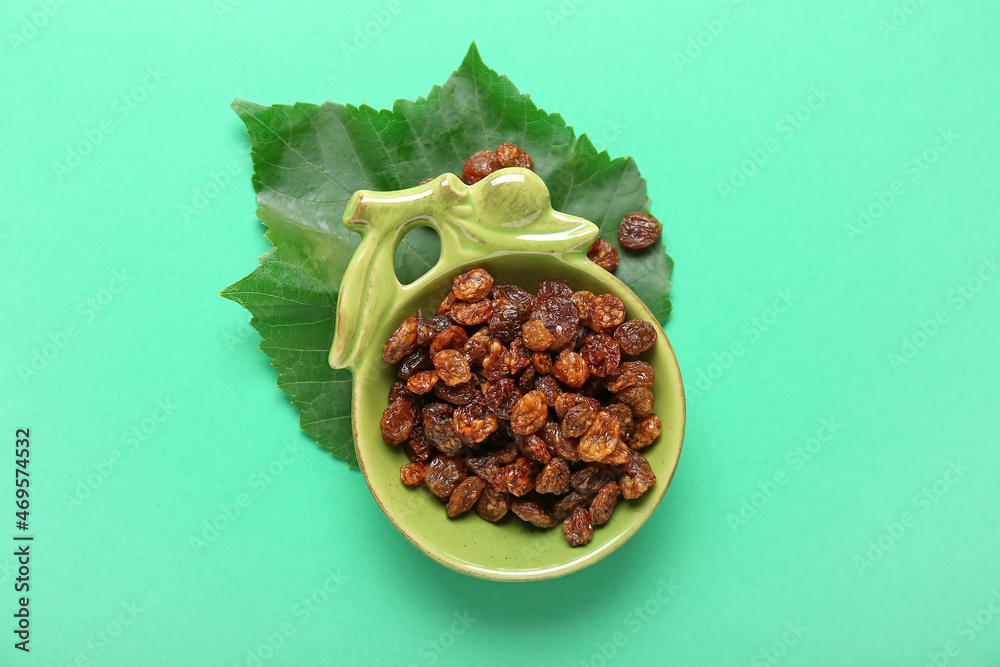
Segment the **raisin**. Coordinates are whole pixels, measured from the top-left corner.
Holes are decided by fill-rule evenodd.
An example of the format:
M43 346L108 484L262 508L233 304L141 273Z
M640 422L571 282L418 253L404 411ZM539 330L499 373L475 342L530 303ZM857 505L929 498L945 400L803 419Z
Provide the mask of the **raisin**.
M449 386L453 386L467 382L471 380L471 370L467 359L462 352L454 349L446 349L435 354L432 360L438 375L443 382Z
M427 470L430 464L422 462L411 462L400 467L400 476L401 480L405 485L412 486L416 486L423 483L426 470Z
M594 294L585 290L574 292L570 298L576 305L580 322L584 324L589 324L590 320L590 308L595 296Z
M530 155L517 145L509 142L505 142L498 145L495 155L502 165L502 167L520 167L533 170L534 165Z
M548 404L553 404L562 392L559 382L551 375L544 375L542 376L536 376L535 383L535 389L542 392L545 397Z
M575 471L571 476L571 484L574 489L581 493L592 495L596 493L607 483L614 480L615 475L608 466L597 463L590 463Z
M414 394L421 395L425 394L432 390L439 379L437 371L431 370L429 371L423 371L413 374L407 381L407 389Z
M503 167L502 162L492 150L481 150L474 153L467 158L463 165L462 172L462 179L469 185L476 183L495 171Z
M429 350L429 355L434 356L439 352L448 349L463 350L469 339L468 335L463 327L452 325L439 333L431 340Z
M422 411L422 422L424 439L429 443L437 447L444 454L453 456L461 450L462 444L461 439L454 429L453 420L454 406L444 403L433 403L424 407Z
M407 380L417 372L429 370L433 368L427 348L419 348L402 359L397 369L397 377L402 380Z
M555 339L542 322L536 319L529 319L522 327L521 331L524 342L528 349L539 352L548 350L553 344Z
M512 464L519 456L519 450L514 442L508 442L500 449L495 452L499 464L504 465Z
M513 495L519 497L525 496L534 489L535 479L540 468L539 464L525 457L519 457L512 464L505 466L499 470L494 480L495 486L509 492Z
M578 388L582 386L589 376L589 372L588 365L583 356L576 352L566 349L561 352L554 364L553 371L553 375L560 381L572 388Z
M606 377L617 369L620 362L620 350L619 345L615 340L604 334L595 334L588 337L581 352L582 356L586 361L591 373L599 377Z
M617 417L619 424L619 437L624 441L628 441L632 438L634 426L634 422L632 410L626 405L620 403L616 403L603 408L608 412Z
M476 508L480 516L484 519L491 522L496 522L503 518L507 513L509 509L509 494L490 485L486 485L478 500Z
M448 498L462 481L467 477L465 465L461 458L452 456L437 456L431 462L424 475L424 483L438 498Z
M525 309L520 308L505 300L499 300L494 303L492 316L489 321L489 328L490 334L505 344L509 344L520 337L521 328L527 320L530 312Z
M563 435L559 425L551 421L546 423L541 432L546 445L550 452L554 457L559 457L571 461L579 461L579 456L576 441L570 439Z
M614 339L624 353L631 355L637 355L650 349L655 343L657 336L655 327L645 320L634 319L623 323L615 330Z
M622 362L616 371L609 375L604 382L605 387L614 394L629 386L652 387L656 375L649 363L642 361Z
M581 508L589 502L593 498L594 494L586 494L573 490L553 505L552 511L558 520L562 520L571 515L577 508Z
M593 422L599 412L599 407L596 408L587 403L581 403L569 410L562 420L560 425L563 435L569 438L578 438L585 434Z
M568 298L554 297L537 298L531 315L531 319L540 320L554 339L548 348L554 351L566 346L575 336L579 322L579 314L575 303ZM535 351L532 344L527 346ZM530 342L526 340L526 344Z
M571 488L570 481L570 470L568 462L565 459L554 457L545 466L536 478L535 491L540 494L551 494L562 495L568 492Z
M542 298L555 297L570 298L574 291L564 282L557 280L546 280L538 283L537 288L537 297Z
M555 402L554 406L557 416L562 420L569 411L582 403L586 403L593 406L594 411L599 411L601 407L600 403L595 399L580 394L570 393L562 393Z
M382 358L385 363L394 365L417 349L417 335L418 321L416 317L410 317L403 322L390 337L383 347Z
M414 428L411 436L405 446L406 453L411 462L426 462L430 460L434 454L434 449L426 440L423 436L422 426L419 425Z
M507 356L507 362L510 374L515 375L527 367L532 365L531 351L526 348L520 338L516 338L510 345Z
M646 459L640 454L633 450L629 469L618 481L623 497L630 500L637 498L647 491L656 481L655 475Z
M466 461L468 468L476 475L485 481L492 483L499 469L499 463L496 455L488 452L484 454L469 457Z
M476 504L481 494L487 485L482 479L472 476L465 479L457 486L450 496L446 508L446 513L449 518L453 518L469 510Z
M453 422L454 430L465 443L472 444L480 443L497 429L498 421L496 415L482 404L472 403L456 409L453 415Z
M634 416L639 417L644 417L649 415L653 408L654 402L654 398L650 389L638 386L631 386L615 393L615 398L622 403L630 407Z
M525 436L517 436L515 442L518 446L519 450L523 455L544 465L548 463L552 457L541 437L535 434Z
M411 435L416 419L416 412L413 406L408 400L398 399L388 405L384 410L380 421L381 435L386 442L393 445L397 445L406 441Z
M553 361L551 355L546 352L531 352L531 361L535 371L539 374L551 374L553 367Z
M650 445L658 438L661 432L661 420L656 414L652 414L642 419L635 428L635 432L628 442L630 448L637 450Z
M590 318L592 328L599 333L603 333L612 330L624 321L626 312L623 304L618 297L608 294L604 294L595 297L590 306Z
M487 353L483 360L483 371L488 381L496 381L509 375L509 368L507 354L507 350L501 342L495 339L492 339Z
M585 434L581 437L578 446L581 459L585 461L600 461L612 452L619 439L619 423L617 418L606 411L600 411Z
M509 420L511 410L513 406L511 399L515 400L520 397L513 379L507 376L494 381L489 381L483 385L482 390L485 405L495 412L499 418Z
M456 301L455 295L450 291L436 310L436 316L448 316L452 307Z
M519 286L513 285L494 285L492 292L492 296L495 301L500 300L506 301L518 308L530 312L533 308L535 297Z
M662 230L662 224L651 215L638 210L625 216L621 222L618 231L618 239L622 246L629 249L639 249L648 247L654 243L660 238Z
M439 332L432 321L427 321L423 319L422 312L418 312L417 337L416 342L419 347L426 346Z
M518 379L517 383L519 391L523 394L530 392L535 388L535 380L538 375L533 366L524 371Z
M627 465L630 459L630 449L626 443L619 439L615 446L614 450L602 460L603 464L615 466L622 466Z
M568 543L573 547L583 546L587 545L591 541L593 534L593 528L587 511L582 507L577 507L569 518L565 519L562 524L563 530Z
M472 364L481 362L489 350L491 340L489 331L487 327L483 327L470 337L464 347L464 351Z
M557 521L553 515L542 507L537 501L521 498L517 498L511 502L511 510L521 519L539 528L550 528L556 525Z
M456 300L449 311L449 316L457 323L467 326L471 326L481 324L489 320L493 311L493 306L491 300L484 300L472 302L462 301Z
M461 406L476 402L483 398L478 385L473 381L451 386L442 383L437 383L434 387L434 393L440 399L446 402Z
M398 399L404 399L411 403L416 411L419 412L421 401L419 397L408 390L403 382L394 382L391 387L388 397L388 402L391 403Z
M620 490L619 485L613 481L603 486L591 503L589 512L589 516L592 524L596 526L605 524L609 520L616 505Z
M512 431L517 434L526 435L536 432L545 425L548 414L548 404L542 391L532 390L519 399L513 408L510 421Z
M588 258L596 264L607 271L612 272L617 268L619 261L617 248L608 242L598 237L588 249L587 254Z
M489 295L494 283L494 279L488 272L481 268L475 268L456 277L453 281L453 287L452 291L457 299L470 302L481 301Z

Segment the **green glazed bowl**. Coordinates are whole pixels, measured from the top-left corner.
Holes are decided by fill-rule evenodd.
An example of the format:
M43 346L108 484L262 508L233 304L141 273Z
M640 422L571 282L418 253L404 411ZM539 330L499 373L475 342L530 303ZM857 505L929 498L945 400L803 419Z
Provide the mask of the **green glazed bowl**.
M683 440L685 409L682 380L674 352L651 312L622 282L587 259L585 252L597 234L597 227L586 220L552 210L544 182L530 171L514 168L501 170L470 187L449 173L425 184L399 192L357 192L346 209L344 223L364 237L342 281L330 364L337 368L353 368L353 431L360 466L374 498L393 525L422 552L449 568L480 578L511 581L541 580L565 575L589 566L618 548L642 527L664 495L677 465ZM659 340L641 358L650 363L657 374L652 389L663 429L657 442L643 450L657 478L655 486L637 500L620 500L608 524L595 528L592 541L585 547L569 547L559 526L546 531L534 528L510 513L496 525L481 519L474 509L452 520L446 517L443 503L423 486L410 488L401 483L398 469L408 462L403 446L393 447L382 441L379 423L396 372L381 360L382 347L401 321L421 310L430 317L450 290L453 277L476 266L488 270L499 284L516 284L533 293L539 281L558 278L576 290L616 294L625 305L628 319L640 318L656 325ZM400 285L393 269L394 252L405 234L419 225L433 227L441 238L441 258L427 273L409 285Z

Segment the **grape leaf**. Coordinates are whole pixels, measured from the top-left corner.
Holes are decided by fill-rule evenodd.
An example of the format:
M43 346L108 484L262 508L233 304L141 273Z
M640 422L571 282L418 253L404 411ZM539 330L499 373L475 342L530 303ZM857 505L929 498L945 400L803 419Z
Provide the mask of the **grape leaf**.
M616 273L646 304L662 323L669 316L672 263L661 242L639 252L622 249L616 238L620 218L631 211L651 209L645 182L632 158L611 158L605 151L598 152L586 134L578 137L559 115L542 111L507 79L486 66L473 43L460 67L442 87L434 87L425 99L395 101L391 111L333 103L261 106L238 98L231 106L246 126L250 139L259 216L275 249L263 256L257 270L222 293L250 309L264 349L279 372L279 385L302 411L301 427L334 453L354 464L349 415L349 377L328 367L322 348L329 349L338 284L360 238L341 224L345 206L356 189L399 190L446 172L459 173L468 154L509 141L520 145L533 157L536 172L549 187L554 208L589 219L599 226L603 238L618 247L621 261ZM415 279L438 259L437 236L427 230L414 230L396 252L397 275L405 282Z

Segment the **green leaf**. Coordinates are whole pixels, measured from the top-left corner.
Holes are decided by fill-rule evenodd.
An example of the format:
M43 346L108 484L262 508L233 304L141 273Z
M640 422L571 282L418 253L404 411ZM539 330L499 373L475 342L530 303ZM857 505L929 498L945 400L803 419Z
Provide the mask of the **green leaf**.
M589 219L599 226L603 238L618 247L621 261L616 273L648 306L661 322L669 316L672 262L660 242L641 252L624 250L617 242L617 226L624 215L635 210L650 211L645 182L632 158L612 158L605 152L598 152L586 135L579 136L557 115L542 111L506 78L485 66L474 43L460 66L443 86L433 88L425 99L395 101L392 111L332 103L261 106L238 98L232 106L246 126L250 137L259 217L269 229L266 235L279 251L262 257L262 267L226 292L226 296L240 292L247 280L271 275L270 294L290 280L301 288L311 276L313 289L322 289L332 311L338 284L360 238L341 225L346 204L357 189L399 190L446 172L459 173L468 154L509 141L518 144L533 157L536 172L548 184L554 208ZM299 351L320 345L317 335L295 340L299 326L316 323L319 292L314 291L307 307L288 304L275 311L268 301L243 303L254 313L254 324L264 339L262 346L282 375L290 373L285 347L293 343ZM303 427L338 456L351 451L349 421L340 413L349 411L349 397L339 407L317 400L326 387L278 381L303 411ZM440 247L432 231L414 230L396 252L397 274L404 283L414 280L436 261ZM349 386L322 361L314 376L305 375L303 356L294 365L295 373L319 383L338 383L346 398ZM296 270L289 269L290 262L270 268L270 263L297 256ZM347 422L344 430L328 428L327 418ZM280 336L285 343L276 347L270 338ZM277 325L276 312L282 312L283 325Z

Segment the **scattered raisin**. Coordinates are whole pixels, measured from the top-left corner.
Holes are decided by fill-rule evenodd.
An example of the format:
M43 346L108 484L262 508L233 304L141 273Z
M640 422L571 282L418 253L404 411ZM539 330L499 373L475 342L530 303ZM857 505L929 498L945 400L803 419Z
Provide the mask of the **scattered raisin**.
M625 475L620 478L618 482L621 488L623 497L630 500L637 498L646 492L656 481L655 475L645 457L633 450L632 453L631 470L627 470Z
M615 446L614 450L602 460L602 463L613 466L623 466L627 465L630 459L630 449L626 443L619 439Z
M511 502L511 510L521 519L539 528L550 528L556 525L557 521L553 515L547 511L536 501L523 498L517 498Z
M562 420L570 410L582 403L587 403L593 406L594 411L599 411L601 406L598 401L589 397L574 393L563 393L557 399L553 405L557 415Z
M468 340L464 347L464 351L472 364L481 363L490 348L490 343L491 339L488 327L483 327L474 333Z
M386 442L393 445L397 445L406 441L411 435L416 419L416 412L412 404L404 399L397 399L388 405L384 410L380 421L381 435Z
M562 525L564 533L569 544L574 547L587 545L591 541L593 533L593 529L588 512L581 507L577 507L573 512L571 516L563 521Z
M591 503L589 512L589 516L592 524L596 526L605 524L609 520L616 505L620 490L619 486L616 482L611 482L602 487Z
M548 404L553 404L558 398L562 391L558 381L551 375L537 376L535 380L535 389L542 392ZM529 370L533 371L533 368Z
M560 426L553 422L547 422L542 430L542 437L545 442L548 449L553 456L562 458L568 461L579 461L579 457L577 445L575 439L570 439L563 435Z
M464 463L461 458L453 456L437 456L431 462L424 475L424 483L438 498L448 498L463 480L467 477Z
M473 507L477 502L481 494L488 484L478 477L472 476L463 480L455 489L450 496L446 508L446 513L449 518L453 518L465 512Z
M505 491L498 489L491 485L487 484L480 496L476 506L477 511L482 518L488 521L495 523L504 517L508 512L510 503L509 498L509 494Z
M476 475L485 481L492 483L500 466L496 454L488 452L477 456L471 456L465 460L469 469Z
M545 424L548 413L548 404L544 394L538 390L532 390L519 399L513 408L510 421L512 430L515 434L526 435L536 432Z
M625 216L621 222L618 231L619 242L627 249L639 249L648 247L654 243L660 238L662 230L662 224L651 215L638 210Z
M501 160L492 150L481 150L474 153L468 157L463 165L462 172L462 178L467 184L471 185L481 180L493 172L503 167Z
M560 381L572 388L580 388L588 378L589 374L588 365L583 355L565 348L559 355L554 364L553 371L553 375Z
M620 351L619 344L612 338L604 334L593 334L588 337L581 351L582 356L586 361L591 373L599 377L606 377L617 369L620 362Z
M544 465L548 463L552 457L541 437L535 434L525 436L517 436L515 440L520 452L525 456Z
M509 375L509 370L507 350L499 340L493 339L490 342L489 348L483 360L483 371L488 381L496 381Z
M652 368L647 362L641 361L622 362L616 371L609 375L603 384L609 391L616 393L629 386L650 387L654 384L655 374Z
M495 155L504 168L509 167L520 167L532 170L534 166L533 161L529 154L514 143L505 142L498 145Z
M514 442L508 442L500 449L495 452L499 464L504 465L509 465L516 461L520 454L519 450Z
M535 379L538 375L533 366L523 372L518 379L517 384L518 388L522 394L532 391L535 387Z
M445 316L449 315L452 307L456 301L455 293L449 292L436 310L436 316Z
M580 322L586 325L590 324L590 308L595 296L592 292L582 290L574 293L570 298L576 306Z
M590 495L597 493L604 485L611 481L614 481L615 475L608 466L597 463L590 463L575 471L571 476L571 486L578 492Z
M410 317L405 320L394 332L383 347L382 358L385 363L394 365L417 349L417 335L418 321L416 317Z
M606 332L615 328L624 321L626 311L624 305L618 297L608 294L603 294L594 298L590 305L590 318L592 328L599 333Z
M506 300L498 300L494 302L492 315L489 321L489 328L490 334L505 344L509 344L513 341L519 339L522 327L526 322L530 314L528 310L517 306Z
M634 319L623 323L615 331L614 338L624 353L631 355L637 355L650 349L655 343L657 336L655 327L645 320Z
M430 464L423 462L411 462L400 467L400 478L403 483L408 486L416 486L423 483L426 470L427 470Z
M465 443L472 444L480 443L497 429L498 423L496 415L482 404L472 403L456 409L453 415L453 422L454 430Z
M407 380L417 372L429 370L433 368L428 350L426 347L420 347L413 352L402 359L397 369L397 377L402 380Z
M407 456L411 462L426 462L430 460L434 454L434 448L423 438L422 426L417 425L414 429L410 439L406 442L405 449Z
M598 237L589 248L587 252L588 258L596 264L607 271L612 272L617 268L619 261L617 248L608 242Z
M504 376L497 380L487 382L483 385L482 389L485 405L495 412L502 419L510 420L510 411L513 406L511 399L515 400L520 398L514 380L508 376Z
M390 388L387 402L391 403L398 399L403 399L409 401L417 413L418 412L422 401L419 397L408 390L403 382L394 382Z
M520 338L516 338L510 345L507 356L509 371L511 375L515 375L527 367L532 365L531 351L526 348Z
M481 301L489 295L494 285L494 279L488 272L480 268L475 268L456 277L453 281L453 293L457 299L470 302Z
M594 496L594 494L585 494L574 490L571 491L560 500L553 505L552 511L558 520L562 520L569 516L578 508L581 508L589 502Z

